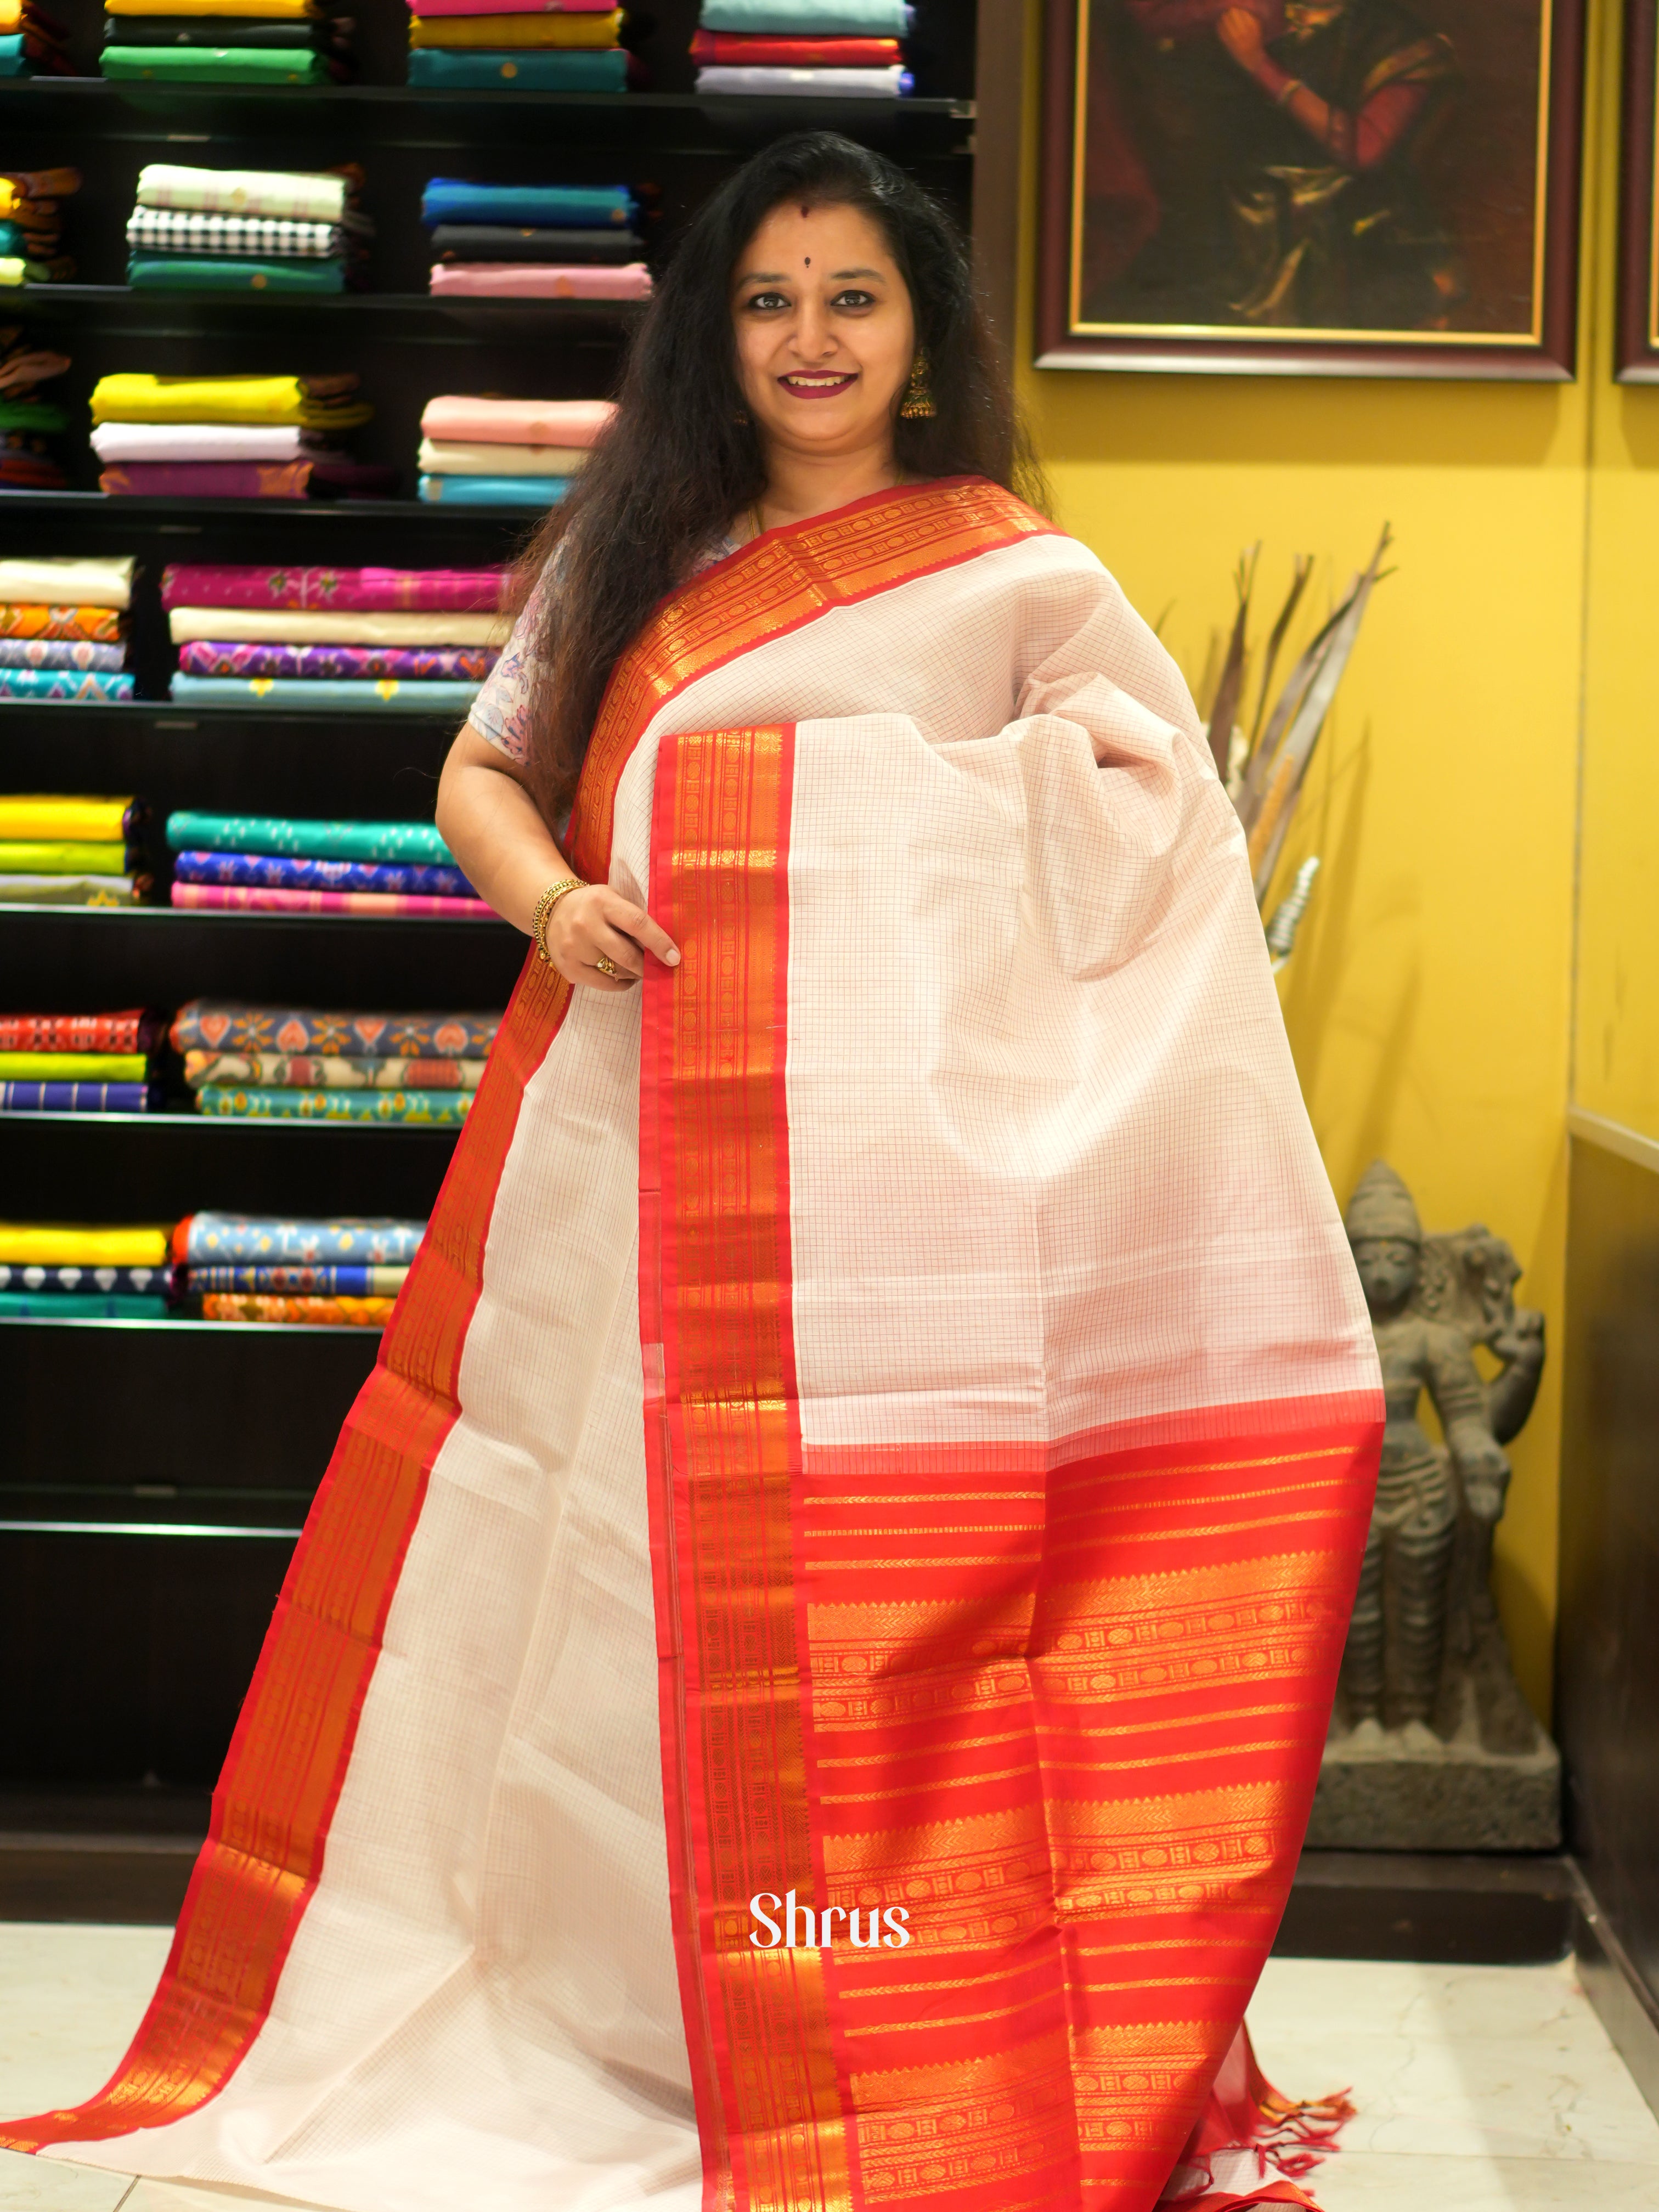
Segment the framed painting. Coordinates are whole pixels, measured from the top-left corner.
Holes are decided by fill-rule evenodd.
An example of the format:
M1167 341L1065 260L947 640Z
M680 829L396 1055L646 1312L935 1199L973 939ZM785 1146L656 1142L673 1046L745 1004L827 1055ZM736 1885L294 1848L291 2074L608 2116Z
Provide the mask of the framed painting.
M1566 380L1573 374L1585 0L1047 0L1037 358L1039 367L1279 374ZM1632 0L1649 32L1649 214L1651 218L1653 0Z
M1626 0L1623 78L1617 378L1622 382L1659 382L1659 152L1655 118L1659 110L1659 0Z

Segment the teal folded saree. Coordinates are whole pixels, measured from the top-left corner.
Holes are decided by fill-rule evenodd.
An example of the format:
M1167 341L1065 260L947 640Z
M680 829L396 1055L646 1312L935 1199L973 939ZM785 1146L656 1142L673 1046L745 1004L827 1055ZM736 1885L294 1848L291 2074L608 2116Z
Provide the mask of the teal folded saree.
M128 260L127 278L130 287L176 291L204 289L320 294L336 294L344 290L344 266L339 260L263 260L133 255Z
M171 850L237 851L318 858L454 864L453 857L433 823L408 821L343 821L219 815L181 810L168 815L167 839Z
M409 53L408 82L430 88L470 89L503 88L603 93L624 91L627 84L627 54L621 49L550 51L447 50L421 48Z
M99 58L102 76L112 79L276 84L332 82L331 76L322 57L292 50L159 47L110 46L104 47Z
M422 501L464 506L544 508L560 501L566 495L572 479L563 477L497 477L434 474L422 474L418 479L418 495Z

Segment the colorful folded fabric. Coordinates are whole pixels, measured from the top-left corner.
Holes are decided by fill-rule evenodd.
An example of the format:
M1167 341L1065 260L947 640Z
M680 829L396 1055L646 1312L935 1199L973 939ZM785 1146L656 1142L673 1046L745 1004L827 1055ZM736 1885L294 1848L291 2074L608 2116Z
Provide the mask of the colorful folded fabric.
M527 13L549 12L579 13L611 13L614 0L421 0L421 14L425 16L501 12Z
M591 447L608 428L615 412L615 404L608 400L521 400L443 394L428 400L420 418L422 434L432 439L517 445Z
M162 1090L144 1082L27 1081L0 1081L0 1112L137 1113L153 1109L161 1103Z
M81 188L83 179L80 169L67 166L38 172L12 171L0 173L0 216L9 215L31 201L54 200L75 195ZM15 29L21 17L21 0L8 0L18 20L9 21L0 14L0 29ZM560 4L585 5L585 0L560 0Z
M177 1277L173 1263L164 1261L160 1266L73 1265L56 1266L0 1264L0 1290L52 1294L94 1291L140 1296L166 1294L175 1287Z
M189 641L295 644L313 643L395 647L497 647L507 626L498 615L461 611L381 612L336 610L276 611L240 607L175 605L167 613L172 641L181 645Z
M476 475L447 476L422 474L417 482L417 495L423 502L483 507L543 509L561 501L570 489L570 480L563 477L523 476L489 477Z
M0 397L0 431L37 431L46 433L61 432L68 427L69 417L65 409L54 403Z
M137 903L149 885L148 877L78 875L24 872L0 875L0 903L105 907L124 906Z
M185 882L262 885L287 889L409 893L475 899L477 895L459 868L441 865L413 863L380 863L252 853L185 850L179 853L174 862L175 878Z
M476 1091L487 1063L482 1059L459 1059L292 1054L277 1052L243 1053L192 1051L185 1054L185 1080L192 1090L209 1085L312 1090L371 1091Z
M59 557L0 559L0 600L10 603L46 603L58 608L72 605L123 611L130 605L134 556L113 558Z
M165 1226L109 1226L44 1222L0 1222L0 1261L15 1266L165 1266L169 1255L170 1232Z
M493 647L383 647L298 644L284 646L196 640L181 647L179 673L190 677L328 678L354 680L388 678L402 681L447 680L482 683L499 656Z
M175 164L151 163L141 169L135 194L140 205L313 222L338 223L346 213L353 179L344 174L209 169Z
M695 88L701 94L833 98L841 99L860 97L896 99L912 92L915 83L909 73L900 66L876 70L860 69L714 66L699 69Z
M350 1091L324 1088L310 1090L204 1085L196 1094L198 1109L203 1115L245 1119L314 1120L341 1121L458 1126L465 1120L474 1093L465 1091Z
M203 1299L203 1318L218 1322L348 1326L383 1328L390 1318L395 1301L390 1297L322 1297L235 1296L212 1292Z
M175 463L132 463L112 465L100 471L99 486L106 495L193 499L237 498L301 499L306 497L313 470L310 460L283 463L230 462Z
M346 290L346 270L340 260L216 258L206 256L173 256L137 254L129 257L126 273L128 285L134 289L188 290L238 290L334 295Z
M125 702L133 698L135 680L131 674L56 668L23 668L0 665L0 697L36 700Z
M118 610L87 605L52 605L0 602L0 639L34 638L112 642L121 636L121 621Z
M890 37L905 38L909 32L909 10L905 0L702 0L701 21L707 30L763 35Z
M127 848L123 841L92 841L0 838L0 872L13 874L21 872L74 875L121 875L127 869Z
M167 842L171 850L221 850L380 862L410 861L457 865L434 824L421 822L338 820L215 814L193 811L174 811L167 818Z
M426 919L489 921L497 919L493 908L480 900L397 894L345 893L173 883L169 901L176 908L197 910L228 910L353 915L366 919Z
M264 16L280 21L318 17L323 11L316 0L103 0L106 14L112 15L154 16L157 15L254 17Z
M492 224L446 223L434 228L429 246L435 261L447 263L548 261L564 265L627 263L643 259L644 241L633 229L610 230L542 228Z
M149 1057L141 1053L0 1049L0 1081L14 1082L131 1083L143 1084L149 1079Z
M264 461L268 463L313 457L320 449L314 435L295 425L258 425L110 422L99 425L90 433L90 443L100 459L108 463Z
M410 48L481 48L574 51L614 48L617 45L622 24L622 11L529 13L520 11L434 17L416 14L410 23Z
M126 232L128 246L143 252L181 254L223 254L234 257L319 258L343 254L347 249L348 234L340 225L272 217L246 216L138 205L129 217Z
M106 18L104 43L132 47L166 46L208 46L232 49L246 46L300 52L337 46L341 41L336 21L327 18L283 22L266 17L238 19L221 15L206 17L169 16Z
M554 298L638 301L649 297L653 289L650 273L643 262L612 266L591 263L570 265L538 263L489 262L434 264L430 271L429 290L439 296Z
M690 59L700 65L878 68L902 64L902 51L897 37L824 37L738 34L698 28L690 46Z
M169 563L161 573L161 603L165 608L214 606L285 610L489 613L498 607L508 580L507 572L499 568L408 569L378 567L351 568Z
M421 215L425 225L520 225L581 229L627 230L634 227L636 204L635 193L627 185L489 184L448 178L433 178L423 189Z
M409 1275L408 1267L345 1264L336 1265L212 1266L190 1268L189 1281L191 1291L209 1293L395 1297Z
M121 644L100 644L84 641L0 636L0 669L31 668L115 672L122 670L125 648Z
M106 375L94 386L90 399L94 422L240 423L281 423L313 427L352 428L371 418L373 408L354 398L359 380L355 374L323 377L292 375L161 376L129 373ZM76 595L60 591L59 599Z
M586 465L589 448L526 446L422 439L416 462L421 472L441 475L572 477Z
M465 52L422 49L410 52L407 79L411 85L441 89L481 89L507 86L517 89L570 92L619 93L626 90L628 55L622 48L598 52Z
M76 1293L0 1291L0 1318L9 1320L69 1321L98 1320L159 1321L167 1319L169 1307L164 1297L132 1297L97 1291Z
M419 1059L483 1059L495 1039L501 1017L494 1012L343 1011L265 1005L202 998L188 1002L177 1012L169 1033L173 1049L184 1054L197 1049L362 1057L404 1056Z
M202 1262L408 1265L414 1259L428 1225L424 1219L337 1217L322 1218L202 1211L184 1218L173 1231L170 1240L172 1256L193 1267ZM3 1227L0 1225L0 1258L6 1258Z
M131 797L97 798L67 795L21 793L0 795L0 839L64 839L102 842L116 842L130 837L143 819L145 812Z
M0 1050L21 1053L121 1054L147 1053L157 1047L167 1034L165 1020L143 1010L136 1009L110 1013L84 1014L0 1014Z
M100 72L111 80L278 84L329 83L335 75L326 58L315 53L261 48L218 48L106 45L100 54Z

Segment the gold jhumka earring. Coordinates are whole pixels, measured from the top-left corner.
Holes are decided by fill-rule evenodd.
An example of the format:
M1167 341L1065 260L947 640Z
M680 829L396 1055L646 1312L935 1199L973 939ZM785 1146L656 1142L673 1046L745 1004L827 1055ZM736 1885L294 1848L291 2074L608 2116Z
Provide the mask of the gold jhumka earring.
M926 348L920 348L915 357L908 386L899 410L900 418L908 420L931 419L936 417L937 409L928 380L929 365Z

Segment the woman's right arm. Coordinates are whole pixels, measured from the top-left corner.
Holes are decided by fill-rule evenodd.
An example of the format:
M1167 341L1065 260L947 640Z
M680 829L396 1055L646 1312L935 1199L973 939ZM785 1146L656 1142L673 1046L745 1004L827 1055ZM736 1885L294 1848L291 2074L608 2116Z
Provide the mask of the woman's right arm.
M526 934L531 931L537 903L546 888L572 873L524 780L518 764L468 722L455 738L442 770L436 805L436 826L466 878L495 910ZM546 948L553 966L572 983L607 991L626 990L641 977L645 950L672 967L679 962L678 949L643 909L602 884L591 884L562 896L552 909L546 932ZM621 973L614 978L600 973L592 963L605 954Z

